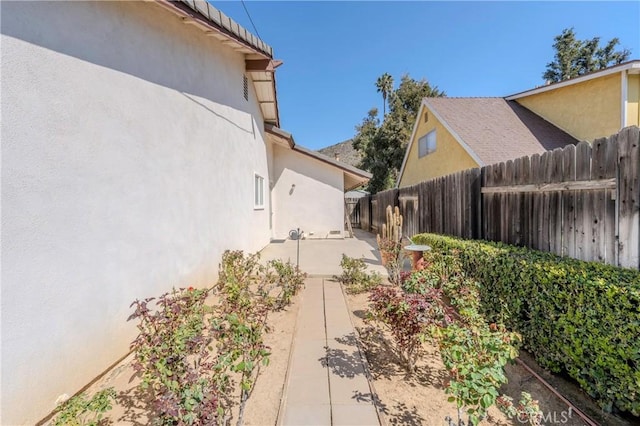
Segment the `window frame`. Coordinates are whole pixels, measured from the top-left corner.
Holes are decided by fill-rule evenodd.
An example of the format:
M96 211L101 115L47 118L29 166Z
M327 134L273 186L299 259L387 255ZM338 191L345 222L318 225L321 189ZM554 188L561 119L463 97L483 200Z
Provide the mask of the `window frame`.
M432 130L428 132L418 139L418 158L422 158L427 156L433 153L437 150L437 136L436 129L432 129ZM430 148L430 139L433 146ZM424 150L423 147L423 140L424 142ZM431 138L429 136L433 135Z
M254 201L253 199L254 210L265 210L265 181L264 177L256 172L254 172L254 178L253 182L254 192Z

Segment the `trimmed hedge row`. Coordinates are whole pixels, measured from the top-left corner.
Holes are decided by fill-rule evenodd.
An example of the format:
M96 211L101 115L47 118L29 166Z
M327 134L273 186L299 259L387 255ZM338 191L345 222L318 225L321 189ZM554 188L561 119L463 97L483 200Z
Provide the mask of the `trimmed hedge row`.
M611 411L614 407L640 417L640 272L591 262L586 262L524 248L489 242L465 240L431 234L419 234L411 239L417 244L428 244L435 250L443 252L457 251L465 273L480 282L481 312L488 321L502 322L509 328L522 334L524 347L533 354L539 364L555 373L564 372L576 380L584 390L598 401L604 410Z

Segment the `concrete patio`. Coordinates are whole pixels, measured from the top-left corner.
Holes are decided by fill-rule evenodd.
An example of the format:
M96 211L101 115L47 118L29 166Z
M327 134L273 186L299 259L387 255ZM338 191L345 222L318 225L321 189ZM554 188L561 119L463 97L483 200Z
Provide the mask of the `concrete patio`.
M340 265L341 257L343 253L352 258L364 258L370 272L377 272L387 277L386 269L381 265L375 235L355 228L355 237L342 239L318 239L286 240L271 243L260 252L263 261L275 259L289 260L295 264L297 260L297 247L299 241L299 267L311 277L330 277L343 273Z

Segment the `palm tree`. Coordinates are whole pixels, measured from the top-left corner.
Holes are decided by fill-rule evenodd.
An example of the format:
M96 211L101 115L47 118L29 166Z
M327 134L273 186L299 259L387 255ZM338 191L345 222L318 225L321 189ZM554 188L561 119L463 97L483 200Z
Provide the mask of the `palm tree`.
M382 93L383 101L383 115L386 115L386 103L388 95L392 92L393 88L393 79L391 75L387 73L385 73L377 79L376 83L377 91Z

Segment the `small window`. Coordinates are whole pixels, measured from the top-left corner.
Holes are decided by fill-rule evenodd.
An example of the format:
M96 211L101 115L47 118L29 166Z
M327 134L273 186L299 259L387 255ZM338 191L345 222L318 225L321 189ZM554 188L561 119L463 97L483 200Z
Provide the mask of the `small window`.
M264 209L264 178L258 174L254 174L254 209Z
M418 142L419 144L419 158L423 157L436 151L436 131L435 129L420 138Z
M248 79L245 74L244 76L243 74L243 89L244 99L248 101L249 94L248 85Z

